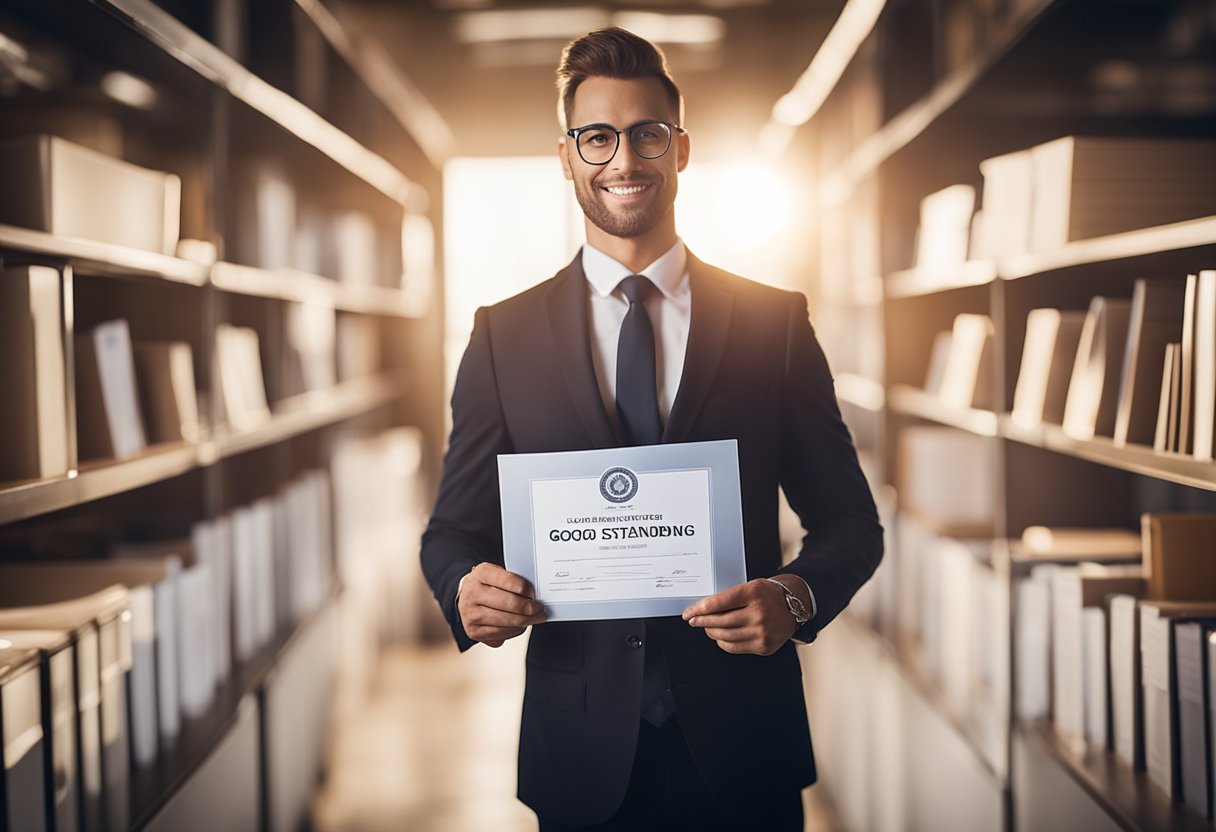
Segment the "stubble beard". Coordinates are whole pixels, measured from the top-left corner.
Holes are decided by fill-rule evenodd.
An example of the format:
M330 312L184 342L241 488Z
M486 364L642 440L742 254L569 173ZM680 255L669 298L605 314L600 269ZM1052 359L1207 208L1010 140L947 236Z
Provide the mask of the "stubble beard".
M627 238L642 236L655 228L672 209L675 197L674 189L669 180L661 179L651 183L651 187L657 187L659 191L655 198L636 206L623 206L615 211L606 204L605 197L600 187L594 183L587 185L580 182L575 183L576 198L586 217L603 232L614 237Z

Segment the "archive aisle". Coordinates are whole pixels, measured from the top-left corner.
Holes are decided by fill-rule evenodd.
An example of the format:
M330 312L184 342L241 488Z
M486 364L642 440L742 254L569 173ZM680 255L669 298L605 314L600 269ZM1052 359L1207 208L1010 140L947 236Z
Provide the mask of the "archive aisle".
M0 378L7 401L0 411L0 553L0 830L298 829L323 767L335 694L366 684L380 640L403 634L417 587L402 567L420 533L424 448L438 445L441 381L424 357L438 351L436 194L443 160L382 78L370 77L355 34L325 7L312 1L157 3L147 0L16 0L0 10L0 346Z
M1209 3L1003 0L987 3L860 3L848 32L858 45L834 82L825 61L777 103L767 136L783 161L815 182L814 238L803 247L813 321L825 342L846 419L858 440L889 531L887 558L840 622L803 654L823 780L849 829L1206 830L1211 822L1213 667L1216 576L1210 543L1216 518L1216 468L1211 451L1216 392L1216 31Z

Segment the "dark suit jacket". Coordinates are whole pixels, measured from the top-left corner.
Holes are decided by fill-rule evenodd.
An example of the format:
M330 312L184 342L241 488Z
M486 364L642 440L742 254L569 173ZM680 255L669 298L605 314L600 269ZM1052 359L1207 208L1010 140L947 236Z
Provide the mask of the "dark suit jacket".
M809 640L839 613L874 570L882 556L882 530L847 428L840 417L829 369L809 322L805 296L764 286L705 265L690 255L691 318L686 361L662 442L738 439L748 578L790 572L803 577L816 595L817 615L800 636ZM700 771L727 812L779 791L800 789L816 779L798 660L791 642L769 657L729 654L677 616L662 619L547 623L533 628L530 638L519 755L519 797L548 821L598 823L613 815L625 793L638 736L644 651L627 644L629 636L659 630L681 728ZM473 644L463 630L455 603L458 581L482 560L503 564L496 454L610 448L619 444L602 403L591 359L586 280L578 257L552 279L478 313L452 396L453 427L436 504L421 546L424 572L462 650ZM808 530L799 557L782 568L778 526L778 485Z

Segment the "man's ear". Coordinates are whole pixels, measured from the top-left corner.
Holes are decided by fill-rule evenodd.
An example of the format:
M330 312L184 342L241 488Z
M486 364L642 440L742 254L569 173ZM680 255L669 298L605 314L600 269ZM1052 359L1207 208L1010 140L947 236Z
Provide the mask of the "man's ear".
M690 160L690 140L687 132L677 133L677 168L678 172L683 172L686 168Z
M567 147L567 138L563 136L558 138L557 145L557 152L563 171L564 177L568 180L572 181L574 177L569 158Z

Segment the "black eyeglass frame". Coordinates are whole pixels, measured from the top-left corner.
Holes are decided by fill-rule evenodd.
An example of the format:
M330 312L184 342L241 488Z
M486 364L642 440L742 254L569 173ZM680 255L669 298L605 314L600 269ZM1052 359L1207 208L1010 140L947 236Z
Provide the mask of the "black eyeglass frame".
M668 153L676 135L686 134L686 130L678 125L660 120L643 120L619 130L609 123L595 123L568 129L565 134L574 140L576 151L582 161L587 164L595 166L603 166L608 164L613 160L621 145L621 135L630 133L629 143L633 152L641 158L649 160L661 158ZM583 156L578 140L579 134L592 129L606 130L615 134L616 144L612 153L604 162L590 162ZM669 142L663 152L653 156L647 156L641 153L634 146L631 131L650 124L657 124L665 127L670 131Z

